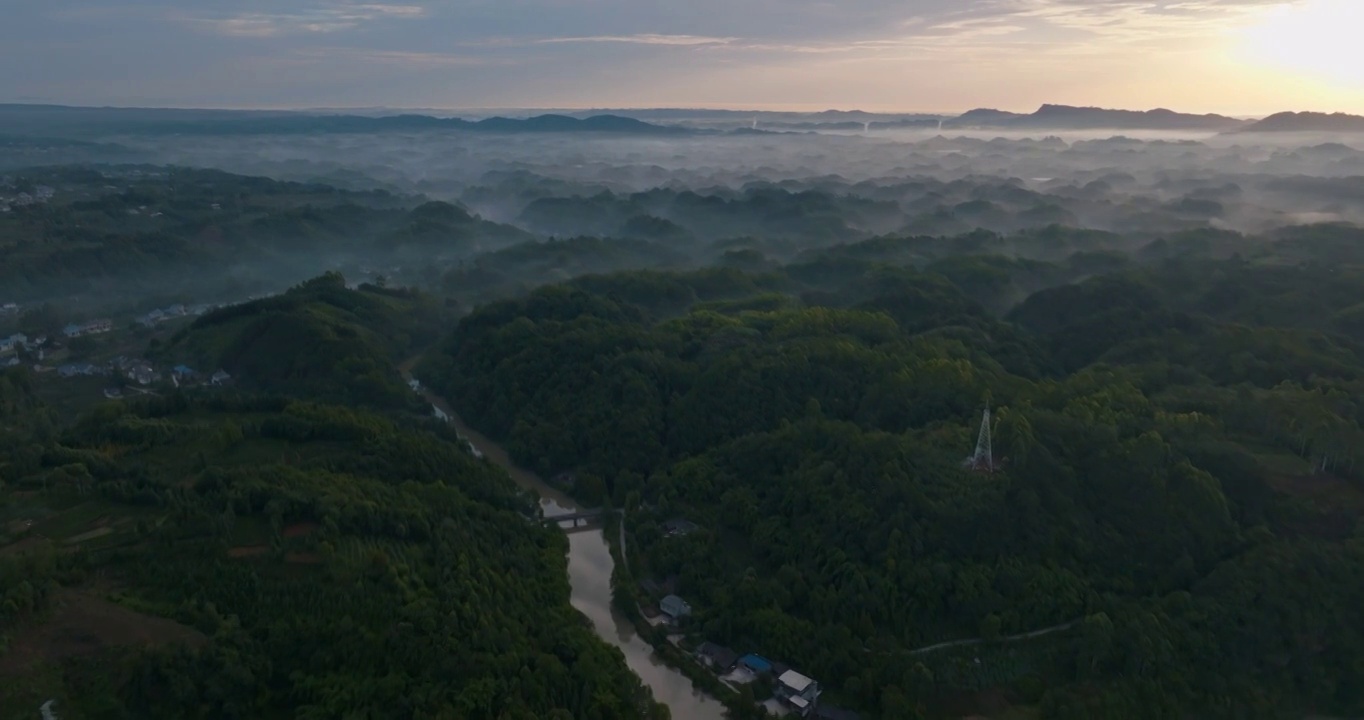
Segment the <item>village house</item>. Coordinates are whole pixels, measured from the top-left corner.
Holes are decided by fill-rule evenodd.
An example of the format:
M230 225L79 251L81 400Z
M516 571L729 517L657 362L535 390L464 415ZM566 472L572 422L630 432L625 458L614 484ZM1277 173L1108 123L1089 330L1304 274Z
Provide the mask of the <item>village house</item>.
M130 380L135 380L139 374L153 372L153 367L149 361L140 359L132 360L125 358L121 358L118 364L124 375Z
M670 536L684 536L698 529L696 524L684 519L673 519L664 523L664 530Z
M105 319L100 319L81 324L70 324L65 327L63 332L69 338L74 338L89 335L105 333L113 330L113 324L111 320Z
M128 378L143 386L148 385L160 379L160 376L149 363L143 362L135 366L128 374Z
M773 668L772 662L756 654L747 654L739 660L739 665L756 674L770 673Z
M19 310L19 306L15 303L11 302L0 305L0 316L18 315Z
M668 595L661 600L659 606L660 610L674 621L676 621L683 617L691 615L692 610L689 604L677 595Z
M69 378L79 376L92 376L100 374L99 369L93 365L87 364L68 364L59 367L57 370L60 375L65 378Z
M18 366L21 362L17 355L11 355L6 357L0 358L0 368L9 368Z
M190 315L203 315L212 308L208 305L198 305L191 307L181 304L174 304L164 308L155 309L138 318L138 322L149 327L179 317Z
M225 371L220 369L213 374L210 378L210 384L216 386L220 386L228 384L231 380L231 375Z
M777 678L776 695L803 716L809 715L821 693L821 688L817 682L793 670L787 670Z
M21 347L28 349L28 339L26 335L19 333L5 338L0 338L0 354L5 354L16 351Z
M709 642L703 642L697 649L695 653L700 660L718 674L725 674L733 670L738 665L739 655L728 648Z

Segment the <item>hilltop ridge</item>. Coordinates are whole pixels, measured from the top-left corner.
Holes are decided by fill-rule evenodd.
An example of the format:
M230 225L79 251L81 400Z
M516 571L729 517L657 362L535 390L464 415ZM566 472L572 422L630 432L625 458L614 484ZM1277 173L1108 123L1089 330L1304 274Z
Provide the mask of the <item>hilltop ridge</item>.
M1240 132L1364 132L1364 116L1343 113L1291 112L1283 112L1272 115L1240 129Z
M1197 115L1177 112L1164 108L1141 111L1045 104L1032 114L1020 114L985 108L975 109L943 123L946 127L1050 128L1055 129L1137 129L1160 130L1205 130L1216 131L1232 129L1245 125L1246 121L1215 114Z

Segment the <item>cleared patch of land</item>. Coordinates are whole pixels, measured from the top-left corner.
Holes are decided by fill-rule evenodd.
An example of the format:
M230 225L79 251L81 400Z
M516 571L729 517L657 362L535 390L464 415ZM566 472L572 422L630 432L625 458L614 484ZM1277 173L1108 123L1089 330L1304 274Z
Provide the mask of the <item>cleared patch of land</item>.
M1269 479L1272 486L1278 490L1308 500L1320 510L1339 512L1343 511L1356 515L1364 512L1364 492L1346 480L1329 473L1310 472L1291 475L1283 474L1272 474Z
M319 525L314 522L298 522L283 527L281 533L284 538L291 538L307 536L318 529Z
M65 589L58 592L50 619L38 625L21 630L12 640L8 652L0 657L0 676L20 674L40 663L58 661L77 656L94 654L113 646L152 646L183 643L195 647L204 645L209 641L202 633L171 620L141 614L82 591Z
M16 542L0 547L0 557L11 555L17 555L30 550L35 550L49 543L47 538L40 536L30 535Z

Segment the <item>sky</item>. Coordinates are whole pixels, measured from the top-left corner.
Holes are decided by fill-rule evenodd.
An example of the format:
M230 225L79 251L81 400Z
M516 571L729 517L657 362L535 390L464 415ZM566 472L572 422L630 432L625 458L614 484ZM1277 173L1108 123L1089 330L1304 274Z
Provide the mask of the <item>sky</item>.
M891 112L957 112L981 106L1026 112L1044 103L1258 115L1285 110L1364 112L1364 0L532 0L5 0L0 29L0 102L188 107L329 108L603 108L696 107L783 110L856 109Z

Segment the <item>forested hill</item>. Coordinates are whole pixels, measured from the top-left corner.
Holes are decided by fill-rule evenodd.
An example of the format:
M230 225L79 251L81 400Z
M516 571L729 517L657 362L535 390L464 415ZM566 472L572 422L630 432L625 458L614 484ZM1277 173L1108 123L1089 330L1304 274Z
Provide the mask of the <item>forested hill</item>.
M634 573L668 579L696 610L691 636L780 658L825 683L827 699L891 718L965 714L1017 703L1059 718L1267 717L1364 710L1364 469L1363 465L1364 329L1358 322L1364 267L1350 247L1300 242L1300 237L1258 249L1253 258L1120 261L1080 282L1030 294L1004 319L982 306L1048 278L1077 277L1075 264L960 257L920 273L842 254L764 275L639 273L590 278L482 308L466 317L421 375L526 463L546 473L575 472L577 494L630 508ZM908 651L949 640L1026 632L1079 620L1072 630L1025 642L922 655ZM994 407L994 474L966 471L985 405ZM703 529L680 538L663 531L664 521L685 517Z
M225 296L235 299L265 289L274 290L319 274L324 269L349 265L374 269L412 262L428 265L480 251L490 251L532 238L528 232L484 220L455 204L380 191L349 191L317 183L286 182L208 170L173 167L118 166L114 167L48 167L27 169L16 181L25 191L51 190L53 199L0 212L0 283L6 302L52 300L68 296L95 297L107 312L110 302L180 294L202 301Z
M666 711L570 606L563 535L525 519L536 508L497 469L472 457L449 429L434 422L417 425L334 406L224 394L174 395L103 407L57 439L28 438L41 451L5 453L0 511L21 521L0 528L0 719L35 718L39 705L54 698L61 718L504 718L508 720L666 718ZM11 375L0 376L4 409L23 392Z
M438 337L446 315L443 305L417 291L391 289L370 285L348 290L344 276L331 272L299 285L283 294L211 311L174 335L169 342L155 349L155 356L169 364L184 364L203 375L223 368L243 387L296 397L316 398L334 403L391 409L421 406L394 367L417 349L426 347Z

